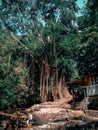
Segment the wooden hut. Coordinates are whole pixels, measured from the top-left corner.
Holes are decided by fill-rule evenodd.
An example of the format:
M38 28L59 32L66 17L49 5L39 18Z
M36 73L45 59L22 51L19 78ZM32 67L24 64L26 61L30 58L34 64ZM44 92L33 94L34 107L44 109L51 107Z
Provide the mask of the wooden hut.
M90 99L90 103L91 102L93 98L93 100L95 104L95 106L98 106L98 74L90 74L92 75L88 75L76 80L69 82L66 83L69 88L70 91L73 96L73 101L76 101L81 102L84 98L85 100L85 107L86 105L85 109L89 108L88 107L88 101L89 103L88 99ZM86 98L87 97L89 98Z
M93 96L98 95L98 74L92 74L82 77L79 79L69 82L66 83L72 93L70 93L74 95L75 98L75 95L78 93L74 91L77 91L77 89L82 88L84 92L84 98L88 96Z

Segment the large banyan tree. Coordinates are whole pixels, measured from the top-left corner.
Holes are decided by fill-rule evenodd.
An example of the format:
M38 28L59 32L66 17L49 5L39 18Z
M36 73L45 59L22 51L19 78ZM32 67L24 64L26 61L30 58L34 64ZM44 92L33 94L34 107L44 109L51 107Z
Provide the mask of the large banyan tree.
M77 32L75 25L77 24L75 23L76 19L75 14L77 10L76 1L74 0L48 0L50 1L44 0L25 0L21 1L19 0L13 1L15 0L10 0L6 1L2 0L2 15L1 13L2 22L1 27L9 29L12 32L17 35L17 34L21 34L20 39L20 40L22 44L19 43L20 46L24 44L24 52L26 56L26 61L25 63L28 68L29 66L29 75L28 84L35 87L33 88L38 92L36 93L41 92L39 93L42 102L45 101L52 101L56 99L65 98L69 97L70 96L68 92L67 87L65 87L65 81L67 81L71 78L73 78L73 72L75 76L76 75L75 64L74 58L75 42L73 34ZM31 55L32 52L32 57Z

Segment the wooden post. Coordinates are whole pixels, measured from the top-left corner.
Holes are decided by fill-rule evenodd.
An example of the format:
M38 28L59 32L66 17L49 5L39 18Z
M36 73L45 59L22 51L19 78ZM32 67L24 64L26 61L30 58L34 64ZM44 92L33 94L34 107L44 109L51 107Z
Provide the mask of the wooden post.
M87 111L87 98L86 87L84 89L84 98L86 99L85 104L85 108Z

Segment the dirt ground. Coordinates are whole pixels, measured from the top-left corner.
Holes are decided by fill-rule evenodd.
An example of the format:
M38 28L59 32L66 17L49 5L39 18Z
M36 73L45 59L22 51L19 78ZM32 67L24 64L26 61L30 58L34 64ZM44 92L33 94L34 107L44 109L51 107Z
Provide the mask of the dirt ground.
M72 104L70 104L70 102L72 99L73 98L69 98L67 99L63 99L57 100L53 102L46 102L39 104L34 105L29 108L19 111L21 110L18 110L13 112L11 111L8 113L0 112L0 115L6 117L5 120L2 118L0 130L4 130L4 125L3 122L8 120L8 122L6 123L8 126L9 127L5 127L6 129L7 130L15 130L13 129L22 130L62 130L66 129L71 130L75 129L77 130L88 127L89 129L95 128L95 130L97 130L98 126L98 111L90 110L73 110L72 108ZM14 126L12 129L12 125L11 124L14 124ZM14 123L13 122L13 120L15 120ZM23 125L20 125L21 124Z

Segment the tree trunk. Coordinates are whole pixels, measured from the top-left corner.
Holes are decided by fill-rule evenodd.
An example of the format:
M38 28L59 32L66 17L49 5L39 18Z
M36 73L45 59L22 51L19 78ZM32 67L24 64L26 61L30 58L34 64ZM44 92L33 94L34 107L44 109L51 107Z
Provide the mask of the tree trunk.
M58 76L57 72L53 73L50 77L50 73L49 75L50 71L48 70L47 69L48 68L44 69L44 71L42 70L40 78L40 94L42 101L42 102L49 101L53 101L59 99L68 98L72 96L70 95L67 87L65 87L65 77L62 73L61 75L59 79L59 81L58 79L57 75ZM51 79L50 82L49 84L49 79ZM46 71L47 70L48 73L45 73ZM57 84L57 79L58 81L58 85ZM44 64L44 68L46 67Z
M43 86L43 64L42 64L40 77L40 97L42 98Z
M57 52L55 38L53 40L53 46L52 50L55 63L55 66L51 67L48 62L48 57L45 57L45 60L43 66L41 70L40 81L40 94L42 101L42 102L47 101L53 99L51 100L61 99L66 97L67 99L67 95L69 97L70 95L67 88L65 88L65 77L62 73L60 79L59 77L57 65Z

